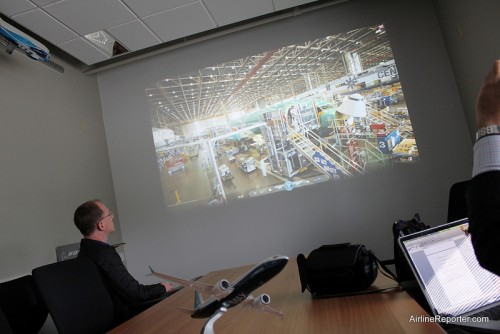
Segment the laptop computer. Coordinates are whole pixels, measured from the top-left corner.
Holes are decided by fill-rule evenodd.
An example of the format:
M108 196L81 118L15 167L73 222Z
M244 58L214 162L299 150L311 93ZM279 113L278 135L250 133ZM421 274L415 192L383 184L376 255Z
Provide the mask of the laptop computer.
M500 277L482 268L477 261L468 232L468 219L464 218L456 221L398 238L398 242L422 290L433 313L432 319L413 319L417 321L430 321L454 325L479 331L500 331L500 322L498 316L483 316L484 312L499 311L494 308L500 308Z

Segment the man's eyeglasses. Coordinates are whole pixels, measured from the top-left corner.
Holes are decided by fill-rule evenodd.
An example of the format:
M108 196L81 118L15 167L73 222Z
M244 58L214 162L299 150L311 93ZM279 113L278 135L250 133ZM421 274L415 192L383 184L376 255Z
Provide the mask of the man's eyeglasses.
M97 224L98 224L103 220L110 216L114 216L114 212L112 211L108 211L110 212L106 215L100 218L96 223Z

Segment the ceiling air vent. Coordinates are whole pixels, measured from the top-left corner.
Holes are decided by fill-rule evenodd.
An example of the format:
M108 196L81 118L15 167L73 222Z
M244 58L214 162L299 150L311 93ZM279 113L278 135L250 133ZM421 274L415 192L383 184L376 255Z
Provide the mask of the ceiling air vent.
M105 53L110 57L111 57L129 52L129 51L107 32L103 30L101 30L84 36L85 38L98 48Z

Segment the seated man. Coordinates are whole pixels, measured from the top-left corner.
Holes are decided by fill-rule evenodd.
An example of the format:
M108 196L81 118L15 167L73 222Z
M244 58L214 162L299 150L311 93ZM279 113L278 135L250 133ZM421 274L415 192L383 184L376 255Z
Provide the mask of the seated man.
M140 284L137 280L132 277L124 265L121 258L113 246L107 243L109 235L115 231L113 219L115 215L99 200L91 200L80 205L76 210L74 214L74 223L83 235L80 245L80 251L77 257L85 257L89 258L97 265L101 272L105 283L114 301L115 313L115 320L116 324L122 322L148 306L153 305L152 301L159 300L167 296L167 292L172 291L172 287L168 282L149 285Z
M469 230L476 255L481 266L500 276L500 262L498 258L498 248L500 244L500 60L496 60L486 77L478 97L476 108L477 141L474 146L474 155L473 178L469 181L467 196L469 212Z

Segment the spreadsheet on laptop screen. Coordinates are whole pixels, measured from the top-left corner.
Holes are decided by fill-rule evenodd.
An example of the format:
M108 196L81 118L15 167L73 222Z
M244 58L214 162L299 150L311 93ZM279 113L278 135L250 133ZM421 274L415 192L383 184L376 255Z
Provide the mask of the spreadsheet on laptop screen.
M491 273L480 266L475 256L470 237L467 230L469 224L465 223L432 233L423 235L414 239L403 241L405 247L411 260L413 268L416 272L432 306L437 314L454 316L463 314L496 301L500 299L500 278L496 275Z

